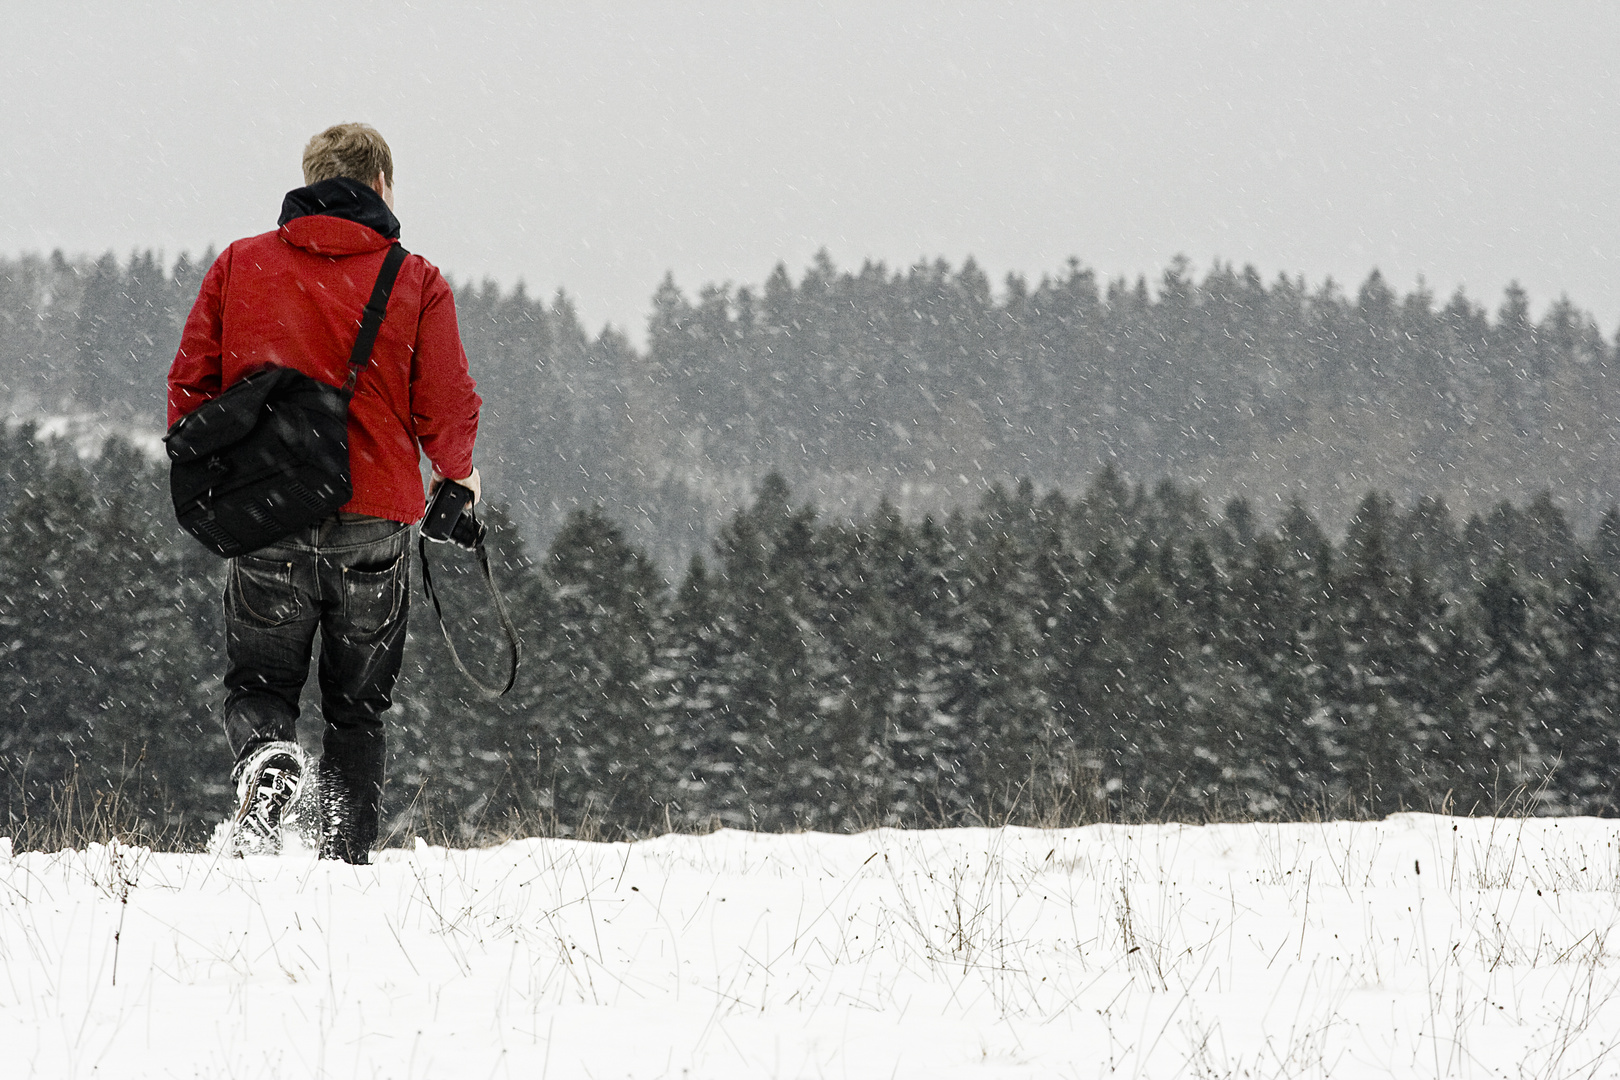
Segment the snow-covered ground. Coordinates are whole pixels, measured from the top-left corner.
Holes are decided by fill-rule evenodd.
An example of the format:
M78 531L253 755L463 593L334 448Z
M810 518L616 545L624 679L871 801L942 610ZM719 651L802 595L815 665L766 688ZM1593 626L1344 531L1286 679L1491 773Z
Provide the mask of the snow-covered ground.
M722 833L612 845L536 839L487 850L387 851L367 869L318 863L307 854L233 861L120 847L16 855L0 840L0 1077L874 1077L1620 1077L1620 825L1596 820L1470 820L1411 815L1376 823L876 832L852 836Z

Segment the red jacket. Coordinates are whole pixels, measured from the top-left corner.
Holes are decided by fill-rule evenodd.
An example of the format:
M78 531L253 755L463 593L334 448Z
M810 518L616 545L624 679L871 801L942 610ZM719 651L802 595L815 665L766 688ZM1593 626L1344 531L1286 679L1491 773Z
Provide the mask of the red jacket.
M335 386L347 380L348 356L390 240L375 228L325 211L287 218L278 230L231 243L206 274L169 374L168 419L170 424L247 374L269 363L287 365ZM452 291L436 267L414 253L403 261L370 362L358 378L348 420L353 497L342 510L410 523L420 520L425 507L417 447L442 475L457 478L469 475L481 404L459 336Z

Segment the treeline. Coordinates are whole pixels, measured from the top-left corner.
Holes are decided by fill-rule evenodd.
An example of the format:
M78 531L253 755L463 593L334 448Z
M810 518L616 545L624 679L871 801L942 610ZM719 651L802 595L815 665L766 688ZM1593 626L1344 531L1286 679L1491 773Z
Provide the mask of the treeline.
M199 264L184 253L168 268L151 252L133 253L123 265L110 252L93 262L66 259L59 251L46 258L31 256L0 260L0 381L13 409L22 412L95 412L152 431L160 431L165 423L166 375L203 274L214 258L210 251Z
M880 488L953 504L988 480L1012 484L1018 476L1074 491L1105 464L1139 480L1170 476L1198 484L1215 499L1297 493L1337 531L1367 489L1388 490L1407 503L1433 490L1439 477L1461 512L1485 511L1506 496L1525 502L1544 487L1556 490L1592 529L1617 483L1615 351L1589 316L1562 299L1535 320L1523 289L1509 285L1494 318L1460 291L1442 303L1424 288L1399 296L1376 270L1349 296L1330 280L1314 287L1282 276L1267 285L1253 268L1216 264L1200 281L1180 258L1156 282L1102 281L1078 263L1035 284L1011 275L998 297L972 259L956 270L941 261L893 273L880 264L842 273L823 256L795 283L780 265L761 290L708 287L691 301L667 279L654 298L644 379L683 436L680 475L732 474L767 461L796 486L843 498Z
M1040 486L1078 491L1105 465L1134 481L1174 476L1214 499L1297 494L1336 536L1367 489L1386 491L1407 505L1441 484L1462 515L1553 490L1578 528L1590 531L1620 485L1614 344L1566 298L1535 318L1524 290L1510 285L1493 313L1460 292L1442 302L1423 288L1399 295L1376 270L1354 291L1217 264L1201 276L1178 259L1154 282L1101 279L1077 263L1035 284L1013 275L997 290L973 262L842 271L822 256L796 282L780 265L760 287L707 286L689 298L668 279L655 291L644 350L612 330L588 335L565 294L544 300L486 283L457 290L464 338L487 403L479 453L492 489L510 498L514 518L532 535L551 535L571 511L600 504L671 573L774 471L841 519L854 522L887 495L905 513L942 512L1027 476ZM182 257L168 270L149 253L83 263L52 256L0 260L0 383L27 408L121 414L152 430L161 423L163 379L203 265Z
M388 826L469 842L517 831L640 833L670 826L845 829L1126 816L1195 818L1384 813L1410 807L1483 814L1511 805L1551 813L1614 813L1620 806L1620 514L1611 509L1584 541L1549 496L1456 521L1441 500L1364 496L1341 543L1298 501L1268 521L1239 499L1213 515L1195 491L1167 480L1149 491L1103 469L1078 497L1019 484L942 518L909 519L885 503L853 520L821 517L773 475L672 586L612 519L596 508L573 512L544 553L526 553L518 525L494 511L497 574L525 641L526 661L514 693L494 704L477 697L451 666L430 610L418 600L391 729ZM228 806L228 756L217 728L221 567L170 525L162 469L116 440L90 462L22 427L5 435L0 546L0 806L10 827L57 812L70 779L92 794L117 789L154 825L197 840ZM469 564L435 548L435 570L459 647L490 678L502 660L487 604Z

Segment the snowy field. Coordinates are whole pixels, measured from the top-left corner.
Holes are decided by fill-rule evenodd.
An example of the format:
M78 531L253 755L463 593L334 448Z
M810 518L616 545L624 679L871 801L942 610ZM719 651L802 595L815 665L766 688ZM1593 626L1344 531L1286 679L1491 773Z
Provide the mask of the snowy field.
M778 836L726 832L608 845L537 839L479 851L386 851L372 868L319 864L308 854L234 861L121 847L16 855L0 840L0 1077L710 1078L1185 1077L1620 1077L1620 825L1596 820L1469 820L1412 815L1366 824L1093 827L1055 832L1019 829Z

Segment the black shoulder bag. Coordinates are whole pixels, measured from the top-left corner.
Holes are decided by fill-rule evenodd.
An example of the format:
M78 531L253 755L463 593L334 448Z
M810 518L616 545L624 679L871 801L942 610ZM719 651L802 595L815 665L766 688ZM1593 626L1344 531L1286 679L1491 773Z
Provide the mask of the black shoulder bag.
M396 242L386 255L349 358L349 375L343 387L332 386L292 368L272 365L247 376L176 422L164 438L171 465L171 496L180 525L212 552L225 558L249 553L330 516L353 497L347 434L348 408L359 373L368 364L397 274L407 252Z

